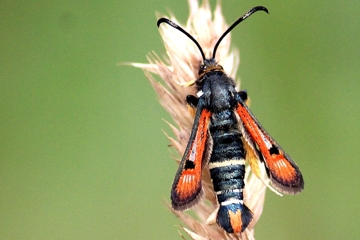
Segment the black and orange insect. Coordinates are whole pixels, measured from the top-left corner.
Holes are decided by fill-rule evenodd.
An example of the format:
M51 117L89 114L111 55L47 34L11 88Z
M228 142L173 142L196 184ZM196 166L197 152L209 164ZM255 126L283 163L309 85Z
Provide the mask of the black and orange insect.
M192 207L197 203L202 195L202 186L201 177L204 166L208 164L214 188L219 205L216 221L221 227L229 233L239 233L245 230L253 218L253 214L243 201L243 194L245 170L245 161L248 160L253 172L259 176L260 164L264 165L273 187L280 192L288 194L295 194L303 190L304 184L302 175L297 165L281 148L265 130L251 112L246 104L247 96L246 91L237 91L234 80L229 77L215 59L217 49L221 41L234 27L257 11L269 11L264 7L258 6L249 10L229 27L218 40L213 50L212 58L207 59L200 45L192 36L179 26L168 19L162 18L157 21L157 25L165 23L182 32L194 42L199 49L204 63L200 66L198 79L193 82L198 90L197 96L188 95L186 99L189 105L197 109L189 141L175 177L171 191L172 206L175 210L182 211Z

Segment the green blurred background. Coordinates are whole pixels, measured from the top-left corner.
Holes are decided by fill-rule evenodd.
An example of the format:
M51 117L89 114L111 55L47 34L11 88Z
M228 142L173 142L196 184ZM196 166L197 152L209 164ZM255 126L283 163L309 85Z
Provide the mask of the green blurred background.
M164 207L177 166L170 157L174 154L167 146L168 142L161 130L171 131L161 119L172 120L158 103L156 95L141 70L126 66L117 66L117 62L146 62L146 54L154 50L161 55L165 51L156 26L155 12L166 13L171 10L183 23L188 15L187 1L152 0L147 2L136 0L130 1L112 0L104 2L96 1L13 1L3 0L0 4L0 107L0 239L180 239L177 226L180 222ZM265 5L270 11L270 15L256 14L232 32L233 45L241 49L241 62L238 75L242 80L242 88L247 89L252 101L252 110L262 124L299 165L305 178L305 191L299 195L279 197L268 190L263 215L256 228L256 239L355 239L360 237L359 221L360 215L359 162L360 44L360 2L356 1L256 1L232 0L223 2L223 11L229 24L252 6Z

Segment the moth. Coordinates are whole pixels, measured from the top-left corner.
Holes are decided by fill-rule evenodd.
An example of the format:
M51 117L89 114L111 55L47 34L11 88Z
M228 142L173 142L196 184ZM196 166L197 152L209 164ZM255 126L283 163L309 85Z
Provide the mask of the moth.
M174 180L171 191L171 200L173 209L181 211L191 208L197 203L203 194L201 177L204 166L208 166L219 205L216 215L216 223L228 233L239 233L245 230L253 218L253 212L244 204L243 196L245 169L245 164L248 160L253 172L260 178L261 165L265 166L266 172L273 188L282 193L289 194L295 194L301 192L304 187L304 181L301 173L295 162L282 149L266 131L252 113L246 104L247 98L247 91L237 91L234 80L229 77L215 59L217 49L222 40L234 27L257 11L264 11L268 13L268 9L260 5L249 10L230 26L218 40L214 47L212 57L206 58L201 46L191 35L178 25L166 18L160 18L157 22L158 28L163 22L180 31L192 40L197 46L202 56L203 61L199 69L198 78L189 85L195 85L198 96L188 95L186 99L187 103L196 110L195 118L189 140Z

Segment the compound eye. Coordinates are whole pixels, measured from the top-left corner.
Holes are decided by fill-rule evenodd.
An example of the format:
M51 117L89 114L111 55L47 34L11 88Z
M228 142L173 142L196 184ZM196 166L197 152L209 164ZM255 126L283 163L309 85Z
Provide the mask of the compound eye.
M200 75L205 71L206 71L207 68L206 65L201 65L198 73Z

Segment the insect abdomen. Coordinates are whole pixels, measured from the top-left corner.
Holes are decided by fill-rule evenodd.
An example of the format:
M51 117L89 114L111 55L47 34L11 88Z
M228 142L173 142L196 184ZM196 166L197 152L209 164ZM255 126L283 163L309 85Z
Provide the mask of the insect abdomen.
M213 181L214 190L217 196L220 207L217 216L217 223L225 230L230 233L244 231L252 219L252 213L243 203L243 194L245 170L245 157L243 145L241 139L241 133L236 129L237 121L231 110L226 110L223 112L215 113L210 131L213 139L213 149L209 163L210 174ZM221 115L220 120L216 117Z

